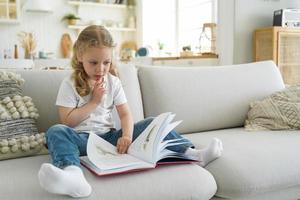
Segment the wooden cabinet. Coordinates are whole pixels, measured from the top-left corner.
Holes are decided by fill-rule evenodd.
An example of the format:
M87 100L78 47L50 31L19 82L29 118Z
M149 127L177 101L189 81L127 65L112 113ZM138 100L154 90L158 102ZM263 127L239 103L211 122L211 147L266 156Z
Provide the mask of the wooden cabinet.
M19 22L20 4L19 0L0 0L0 23L17 23Z
M295 28L273 27L268 27L255 30L253 39L254 49L254 60L257 61L268 60L272 60L276 63L280 70L283 77L285 83L291 85L300 84L300 29Z

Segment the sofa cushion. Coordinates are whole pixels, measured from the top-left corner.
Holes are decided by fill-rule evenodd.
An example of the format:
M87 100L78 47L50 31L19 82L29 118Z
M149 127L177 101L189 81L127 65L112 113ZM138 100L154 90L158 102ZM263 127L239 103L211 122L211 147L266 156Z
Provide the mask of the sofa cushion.
M245 122L245 126L246 130L252 131L261 130L279 130L300 129L300 86L298 85L288 87L284 90L277 92L269 96L261 101L255 101L250 104L250 109L247 116L247 120Z
M183 123L179 126L177 130L182 133L187 133L208 130L242 126L246 118L250 102L263 98L275 92L283 89L284 85L279 70L273 62L269 61L229 66L207 67L156 67L140 66L138 72L142 95L145 117L152 116L156 116L163 112L172 112L177 114L177 119L183 120Z
M244 128L235 128L191 134L185 135L198 147L202 147L207 145L212 138L217 137L223 142L224 149L223 154L220 158L207 165L206 169L212 173L217 183L218 187L217 196L232 199L299 199L300 195L300 159L300 153L299 149L300 145L300 131L269 131L249 132L244 130ZM268 198L268 193L273 194L273 197L277 196L279 198Z
M26 95L31 96L34 100L36 106L39 111L39 117L37 120L37 124L39 131L44 132L52 125L58 123L58 115L57 108L55 104L57 94L61 81L72 72L68 70L17 70L16 73L20 73L27 83L23 85L23 93Z
M44 133L40 134L37 129L35 121L39 116L36 108L33 102L31 97L23 96L21 88L20 88L24 81L19 74L11 73L13 72L0 71L0 160L4 159L8 159L34 155L39 154L48 153L44 145L45 140Z
M93 189L91 196L84 199L93 200L97 200L101 199L114 200L163 200L169 199L176 200L186 200L195 199L208 200L214 195L217 188L213 176L206 170L194 164L181 164L183 165L161 166L152 170L137 172L113 176L101 177L95 176L84 168L84 173L87 180L91 185ZM0 161L0 175L1 179L0 184L0 193L1 199L26 199L35 200L70 199L69 197L47 193L39 185L37 175L39 169L42 163L49 162L49 156L39 156L14 160Z
M144 116L143 107L141 94L140 87L137 74L137 70L134 65L128 64L120 64L118 65L117 66L118 70L120 79L130 107L131 112L133 116L134 122L140 121L140 120L144 119ZM117 117L117 113L114 109L114 114L117 127L117 128L121 128L120 123L119 117Z

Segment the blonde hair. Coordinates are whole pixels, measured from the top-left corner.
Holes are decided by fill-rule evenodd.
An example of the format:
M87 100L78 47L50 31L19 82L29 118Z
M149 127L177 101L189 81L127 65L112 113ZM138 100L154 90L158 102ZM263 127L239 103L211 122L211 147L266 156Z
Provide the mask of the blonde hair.
M73 70L72 78L74 79L75 85L76 90L80 96L84 96L88 95L91 91L91 89L88 83L88 76L85 71L82 63L78 60L77 56L80 55L89 48L94 47L100 48L105 47L113 48L115 45L112 37L108 30L103 27L104 26L91 25L82 30L73 46L73 55L71 63ZM118 77L117 71L115 66L112 61L109 72L114 75Z

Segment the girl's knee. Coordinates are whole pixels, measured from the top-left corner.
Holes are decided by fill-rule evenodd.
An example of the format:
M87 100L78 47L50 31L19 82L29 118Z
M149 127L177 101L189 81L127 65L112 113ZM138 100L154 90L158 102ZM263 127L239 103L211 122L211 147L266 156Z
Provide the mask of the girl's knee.
M66 131L69 127L65 125L61 124L57 124L52 126L47 130L46 135L47 138L55 136L58 134L60 134L66 132Z

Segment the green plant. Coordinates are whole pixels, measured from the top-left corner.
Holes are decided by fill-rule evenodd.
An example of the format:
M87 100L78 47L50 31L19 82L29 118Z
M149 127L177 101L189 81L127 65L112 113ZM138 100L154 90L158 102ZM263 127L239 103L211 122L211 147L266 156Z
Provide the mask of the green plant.
M182 49L184 51L191 51L191 46L189 45L187 46L183 46Z
M70 13L68 14L67 14L64 16L63 16L61 20L63 21L68 20L77 20L82 19L74 14Z
M159 50L163 50L164 46L164 44L162 42L158 41L158 46Z

